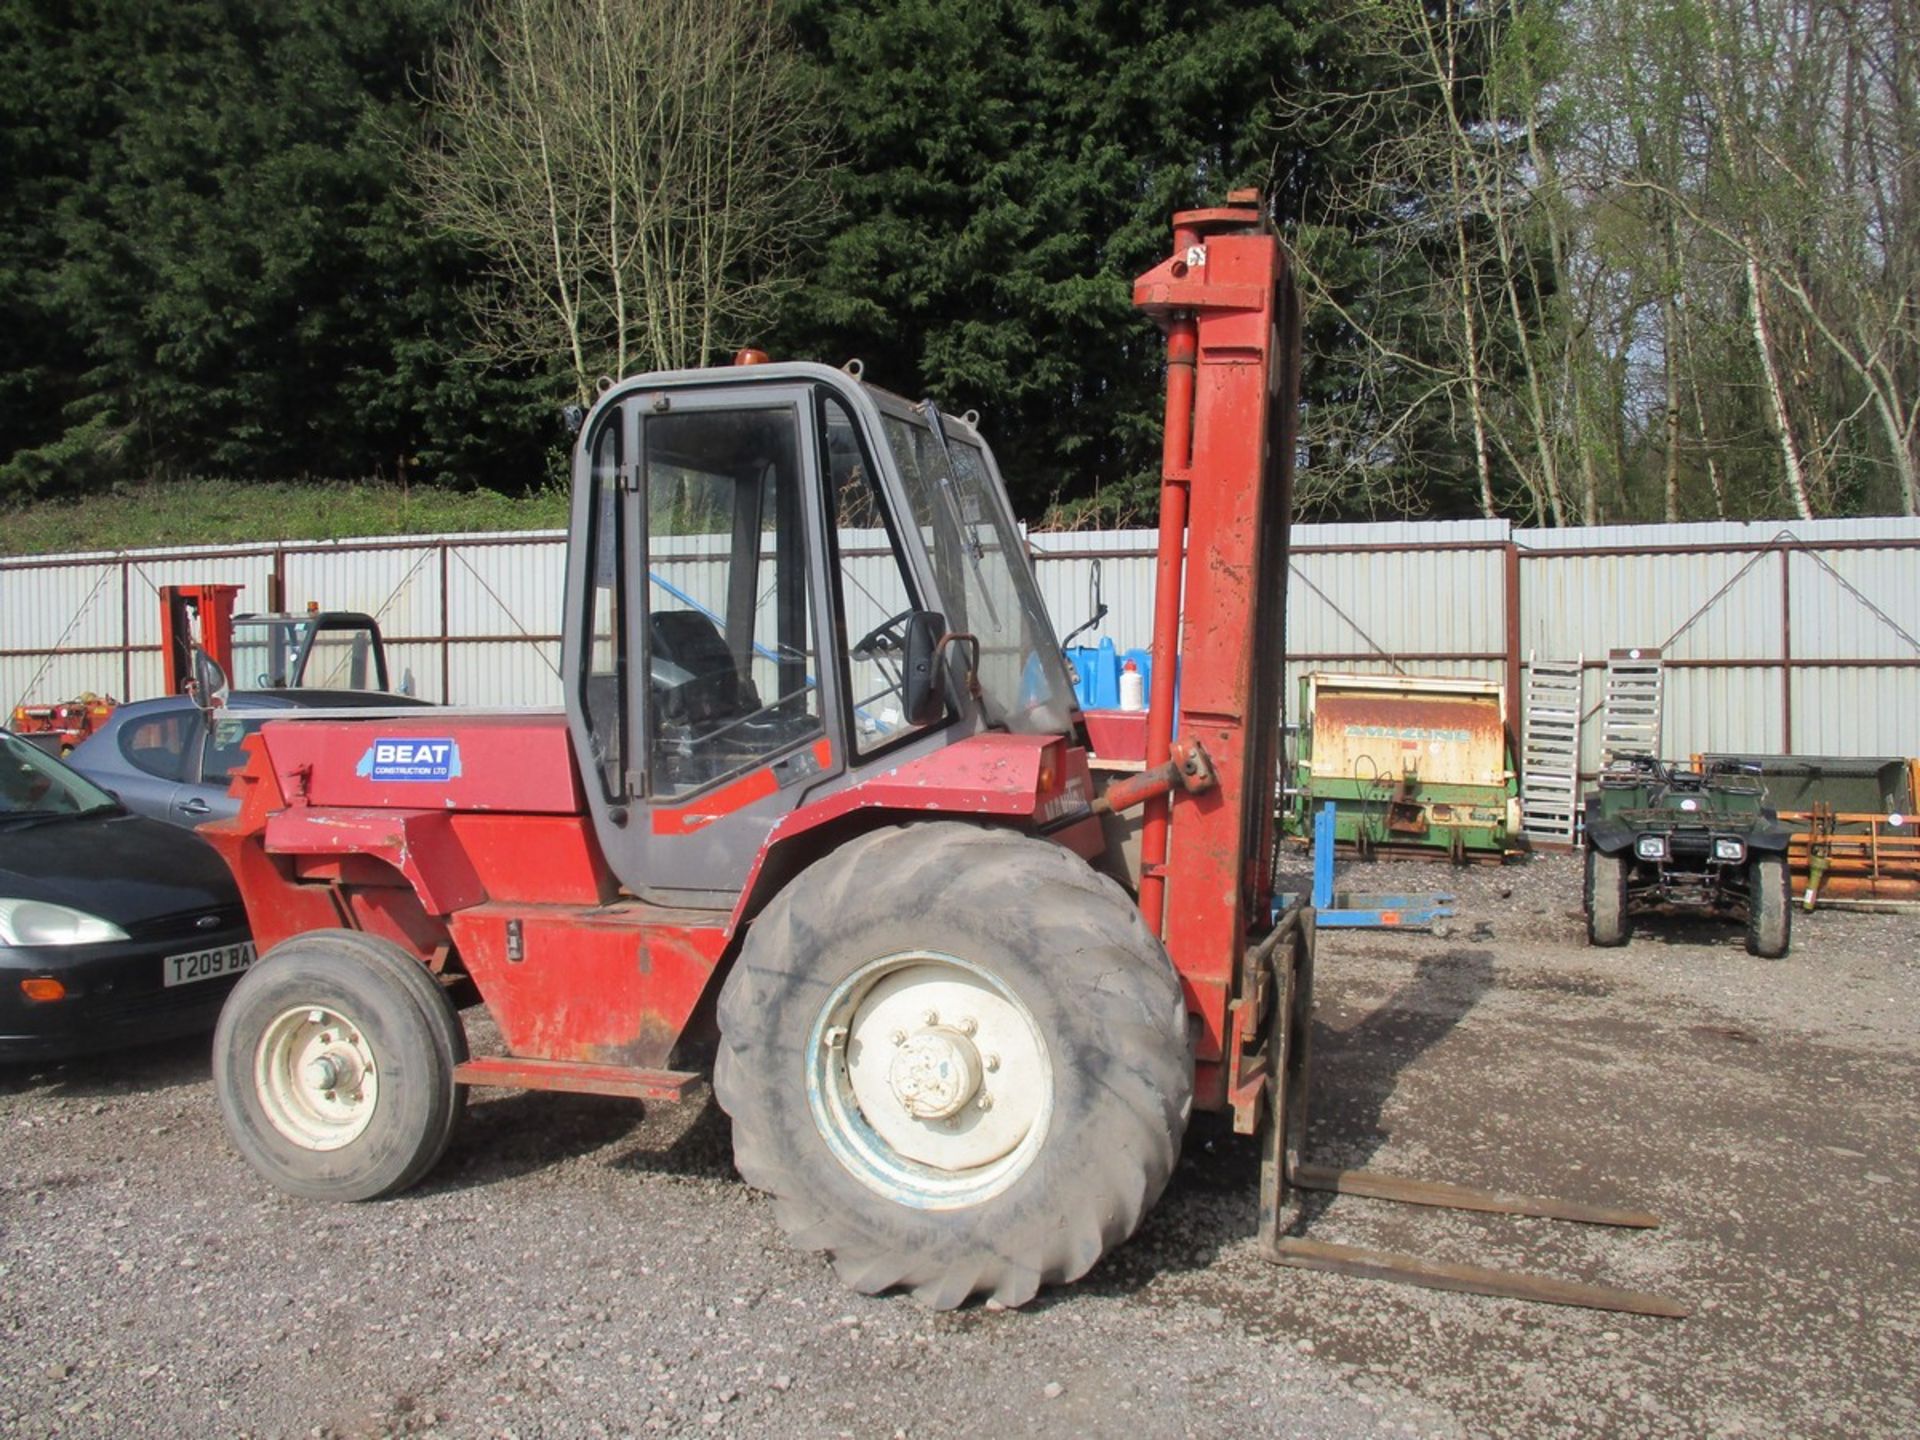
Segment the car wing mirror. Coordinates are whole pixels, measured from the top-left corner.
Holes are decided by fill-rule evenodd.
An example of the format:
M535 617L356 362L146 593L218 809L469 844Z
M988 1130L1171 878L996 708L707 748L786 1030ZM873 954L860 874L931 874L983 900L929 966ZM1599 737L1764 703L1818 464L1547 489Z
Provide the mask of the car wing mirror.
M916 727L931 724L940 718L945 708L944 688L939 681L937 665L942 640L947 634L945 618L940 612L913 611L908 618L904 638L903 707L907 724Z
M229 680L223 667L204 649L195 647L192 657L192 678L190 690L195 702L204 714L208 714L224 705L228 696Z

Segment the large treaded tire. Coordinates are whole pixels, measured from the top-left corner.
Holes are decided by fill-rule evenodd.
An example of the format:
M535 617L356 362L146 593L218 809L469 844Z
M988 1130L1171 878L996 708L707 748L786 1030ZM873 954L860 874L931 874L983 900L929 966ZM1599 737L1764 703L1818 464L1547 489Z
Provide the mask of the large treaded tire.
M279 944L245 974L223 1007L212 1047L215 1090L229 1136L244 1158L277 1188L305 1199L358 1202L396 1193L416 1184L443 1155L465 1112L466 1087L455 1082L453 1072L468 1054L464 1030L445 992L418 960L389 942L353 931L333 930L306 933ZM306 1008L349 1019L358 1028L356 1048L373 1059L378 1091L362 1130L333 1149L302 1142L273 1118L276 1105L282 1120L300 1105L293 1086L275 1103L262 1079L261 1061L282 1021ZM324 1134L325 1121L315 1121L314 1134Z
M1043 1285L1073 1281L1133 1232L1172 1174L1190 1108L1192 1074L1183 994L1170 962L1123 889L1063 848L1010 832L938 821L883 829L856 838L797 877L755 921L718 1001L721 1042L712 1086L733 1122L735 1161L745 1180L774 1197L777 1220L797 1247L829 1253L843 1281L864 1294L905 1286L930 1307L949 1308L982 1294L1008 1306L1023 1304ZM867 975L927 973L919 958L966 967L1024 1011L1051 1104L1001 1176L958 1198L932 1193L947 1179L973 1170L930 1168L924 1192L883 1141L881 1171L862 1174L824 1094L851 1073L860 1045L889 1043L861 1019L878 1008L883 987ZM1036 1086L1005 1093L1005 1105L1035 1104ZM851 1013L836 1057L829 1020ZM873 1138L856 1103L852 1129Z
M1759 958L1782 959L1790 949L1792 910L1787 857L1780 855L1760 855L1750 859L1748 871L1749 899L1746 927L1746 947L1749 954Z
M1586 852L1584 895L1584 905L1589 943L1594 946L1612 948L1626 945L1632 937L1633 922L1628 903L1627 881L1632 862L1624 853L1607 855L1590 848Z

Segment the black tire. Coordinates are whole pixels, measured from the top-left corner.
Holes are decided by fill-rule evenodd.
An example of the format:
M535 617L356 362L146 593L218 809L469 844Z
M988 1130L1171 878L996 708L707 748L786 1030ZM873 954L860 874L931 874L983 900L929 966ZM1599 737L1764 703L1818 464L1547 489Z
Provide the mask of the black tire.
M866 1294L903 1286L937 1309L983 1294L1011 1307L1029 1301L1041 1285L1075 1280L1134 1230L1173 1172L1190 1105L1192 1076L1183 993L1168 958L1123 890L1066 849L1016 834L952 822L883 829L857 838L804 872L756 919L718 1001L721 1040L712 1087L733 1122L735 1161L746 1181L774 1196L777 1219L796 1246L829 1253L843 1282ZM952 1087L963 1109L948 1119L914 1114L901 1092L903 1056L917 1064L929 1045L975 1079ZM991 1125L1017 1125L1034 1116L1006 1155L981 1165L941 1164ZM926 998L959 994L986 1019L942 1027L918 1008ZM865 1084L887 1065L885 1103L864 1109L854 1087L868 1044L877 1048ZM993 1093L997 1049L1008 1049L999 1118L983 1118ZM957 1041L955 1026L982 1043L970 1073ZM885 1007L904 1004L918 1029L893 1028ZM937 1154L916 1164L895 1143Z
M453 1068L465 1055L465 1036L437 984L413 958L372 937L342 930L301 935L280 944L245 974L223 1007L213 1045L214 1085L229 1136L244 1158L277 1188L305 1199L358 1202L398 1192L417 1182L442 1154L464 1110L465 1092L453 1079ZM324 1090L309 1078L315 1058L345 1074L338 1090Z
M1627 944L1632 937L1633 921L1628 902L1627 883L1631 862L1625 853L1608 855L1589 848L1586 855L1584 902L1589 943L1597 947L1618 947Z
M303 939L324 939L356 949L371 962L382 966L413 995L440 1048L448 1074L469 1058L468 1041L454 995L414 955L391 940L357 931L336 929L307 932ZM394 1191L406 1190L423 1178L441 1158L465 1121L469 1091L467 1085L454 1083L441 1139L423 1154L418 1171L400 1181Z
M1746 930L1746 946L1748 953L1759 958L1776 959L1785 957L1790 948L1792 912L1788 865L1784 855L1756 855L1749 860L1748 874L1749 896Z

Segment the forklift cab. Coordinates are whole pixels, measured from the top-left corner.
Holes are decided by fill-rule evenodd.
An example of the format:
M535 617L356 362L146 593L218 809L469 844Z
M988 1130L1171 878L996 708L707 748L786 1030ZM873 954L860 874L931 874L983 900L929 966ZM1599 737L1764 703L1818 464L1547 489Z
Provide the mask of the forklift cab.
M813 364L763 365L640 378L611 388L588 417L577 452L565 631L568 717L594 823L610 867L632 894L674 904L731 906L773 825L798 805L983 729L1066 734L1075 722L1073 692L991 455L971 424L867 386L848 373Z

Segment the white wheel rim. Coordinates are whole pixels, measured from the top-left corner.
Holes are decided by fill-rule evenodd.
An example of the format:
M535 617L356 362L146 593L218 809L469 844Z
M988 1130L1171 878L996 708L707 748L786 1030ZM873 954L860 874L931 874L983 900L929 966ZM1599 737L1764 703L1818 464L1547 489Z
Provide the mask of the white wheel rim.
M840 984L822 1007L808 1041L808 1100L817 1128L844 1167L870 1189L896 1202L926 1210L974 1205L1006 1189L1031 1163L1045 1137L1053 1109L1053 1074L1048 1050L1029 1011L1012 992L986 971L955 956L916 950L873 961Z
M378 1077L374 1054L359 1024L339 1010L317 1006L301 1006L284 1011L266 1029L256 1050L254 1073L256 1094L268 1122L284 1137L303 1148L322 1152L340 1149L357 1139L370 1124L378 1102Z

